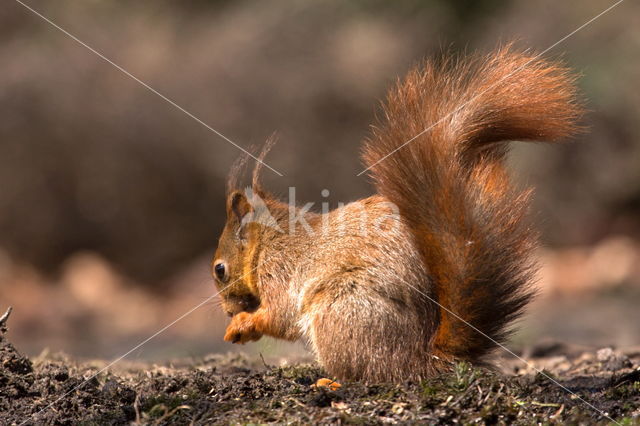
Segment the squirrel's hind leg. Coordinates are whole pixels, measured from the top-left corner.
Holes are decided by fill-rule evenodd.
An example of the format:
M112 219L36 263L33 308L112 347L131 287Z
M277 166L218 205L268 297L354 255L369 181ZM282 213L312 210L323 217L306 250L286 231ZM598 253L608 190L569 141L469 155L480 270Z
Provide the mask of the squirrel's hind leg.
M422 378L431 374L433 369L428 351L429 341L429 327L424 322L424 314L420 315L416 307L399 299L389 297L376 292L371 287L352 282L338 282L334 281L316 287L306 298L303 308L302 327L317 355L319 361L329 374L340 380L363 380L369 382L380 382Z

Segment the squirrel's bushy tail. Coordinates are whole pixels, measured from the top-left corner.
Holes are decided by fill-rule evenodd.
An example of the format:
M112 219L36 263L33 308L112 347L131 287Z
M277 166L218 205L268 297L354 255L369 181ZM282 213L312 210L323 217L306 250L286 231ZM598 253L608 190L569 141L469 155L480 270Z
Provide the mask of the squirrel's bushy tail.
M439 324L431 343L434 354L448 359L478 360L496 346L493 341L502 342L508 334L507 324L519 316L532 295L531 280L536 268L530 254L537 238L525 219L530 190L518 191L510 187L503 165L508 140L551 141L568 136L576 130L575 123L582 110L577 103L574 79L566 69L528 54L516 52L509 45L489 55L427 63L415 69L391 91L384 106L383 115L363 149L363 158L371 173L378 191L396 205L413 234L431 277L431 285L428 295L440 304Z

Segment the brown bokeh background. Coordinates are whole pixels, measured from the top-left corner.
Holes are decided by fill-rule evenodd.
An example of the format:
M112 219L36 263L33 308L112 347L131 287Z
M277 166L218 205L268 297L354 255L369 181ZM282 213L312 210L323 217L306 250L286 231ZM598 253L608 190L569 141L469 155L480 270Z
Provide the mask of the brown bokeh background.
M0 273L0 310L13 305L10 338L27 353L34 354L48 348L86 357L115 357L204 301L214 290L207 266L224 220L224 177L240 151L16 2L6 1L0 9ZM31 0L29 5L241 146L256 146L277 130L280 139L266 162L284 174L283 178L265 169L265 184L276 193L287 194L287 187L296 186L299 201L321 201L320 191L329 188L333 205L370 194L372 186L359 173L358 149L386 89L420 59L446 51L488 50L513 38L520 47L542 52L614 2L574 0L564 2L511 0L296 2L258 1L107 1ZM543 232L541 295L512 344L523 346L542 339L561 339L585 345L640 345L640 125L637 118L640 110L640 4L624 2L548 52L546 57L564 60L576 72L589 112L583 120L588 129L575 143L558 146L517 146L511 158L518 181L537 186L533 217ZM142 359L233 350L220 339L226 320L213 301L193 312L131 355ZM249 350L290 352L292 347L267 340Z

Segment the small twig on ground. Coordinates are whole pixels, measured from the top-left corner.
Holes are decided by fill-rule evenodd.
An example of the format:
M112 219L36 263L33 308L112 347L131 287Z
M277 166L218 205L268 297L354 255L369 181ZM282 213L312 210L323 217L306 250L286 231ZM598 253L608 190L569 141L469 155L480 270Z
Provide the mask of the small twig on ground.
M297 405L306 409L307 407L307 406L300 402L300 401L293 397L290 397L285 400L286 401L291 401L295 403Z
M136 416L135 425L140 425L141 423L140 403L140 393L137 392L136 395L134 403L134 408Z
M640 367L635 370L631 372L618 377L612 377L611 382L611 386L616 388L630 382L640 381Z
M12 307L10 305L7 310L0 318L0 331L4 332L5 330L6 332L6 324L10 315L12 311Z
M560 408L551 416L550 415L550 419L557 419L561 415L564 410L565 406L564 404L561 404Z
M259 355L262 361L265 368L269 370L269 369L273 368L267 364L261 352L260 351Z
M169 411L169 410L162 416L155 420L154 425L158 425L162 424L163 421L171 417L179 411L182 410L189 410L193 407L191 407L187 405L181 405Z

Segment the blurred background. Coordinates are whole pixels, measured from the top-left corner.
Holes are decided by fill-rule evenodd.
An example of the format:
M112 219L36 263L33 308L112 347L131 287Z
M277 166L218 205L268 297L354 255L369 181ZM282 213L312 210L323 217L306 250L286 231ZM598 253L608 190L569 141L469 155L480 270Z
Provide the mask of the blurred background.
M0 8L0 311L13 306L9 337L25 353L35 355L46 349L89 358L116 357L214 294L208 265L224 220L225 175L240 151L13 0L4 2ZM610 6L614 1L437 0L411 1L184 1L28 0L29 5L244 148L261 144L276 130L280 139L267 161L285 177L264 169L265 185L280 195L295 185L299 201L321 201L320 191L329 188L331 202L356 200L373 192L358 159L358 148L388 87L421 59L447 51L487 50L514 38L518 46L541 52ZM533 216L543 233L541 294L511 344L518 348L545 340L562 340L588 346L640 345L640 91L640 3L624 2L548 52L545 57L563 60L581 76L579 81L589 112L583 122L589 129L573 143L560 146L517 146L511 157L517 181L537 187ZM220 339L228 320L213 301L198 309L134 353L133 358L153 359L238 349ZM291 352L293 347L267 339L241 349L267 353Z

